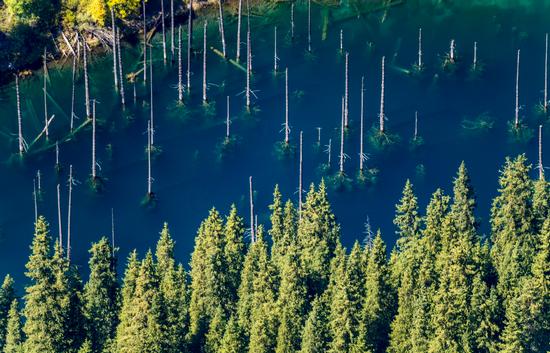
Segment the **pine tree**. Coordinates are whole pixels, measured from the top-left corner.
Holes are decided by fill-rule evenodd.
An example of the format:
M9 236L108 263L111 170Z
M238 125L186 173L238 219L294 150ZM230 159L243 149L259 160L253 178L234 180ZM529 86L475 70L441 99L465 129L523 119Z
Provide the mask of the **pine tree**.
M323 353L328 350L328 346L330 334L327 324L329 316L329 311L324 294L322 297L318 297L313 300L311 309L308 315L304 328L302 336L301 353Z
M59 296L59 284L57 283L59 268L53 264L51 250L51 238L49 233L48 224L44 217L40 215L35 225L35 233L31 248L31 254L26 266L27 270L26 275L30 283L25 290L25 306L23 312L25 319L23 328L26 338L24 345L24 351L30 353L59 353L65 351L64 339L65 334L63 304L58 302Z
M239 299L237 305L237 319L239 327L241 328L246 342L250 336L251 320L253 304L254 283L254 279L258 270L260 254L264 245L263 241L252 243L245 257L241 278L238 294Z
M471 303L470 322L473 339L472 345L475 351L482 353L491 353L497 351L496 343L500 332L500 318L502 314L500 309L499 300L496 289L487 285L480 274L477 274L472 285L472 294Z
M268 250L268 246L263 234L263 228L260 226L257 231L255 244L258 248L257 268L254 274L251 312L250 321L251 321L250 334L250 341L248 349L248 353L265 353L275 351L277 334L276 326L277 322L276 313L276 271L274 266L271 262Z
M104 237L98 242L93 244L89 252L91 255L89 261L90 276L88 282L85 284L83 297L84 305L84 315L86 319L86 328L88 339L93 352L103 352L106 341L113 339L118 322L119 298L116 268L116 259L113 255L113 250L107 239Z
M119 325L117 326L116 337L116 351L122 353L128 353L135 352L136 343L134 340L134 332L136 328L134 301L136 288L136 282L140 272L140 263L138 259L137 252L134 250L129 256L127 262L122 290L122 304L119 317Z
M298 237L301 253L301 259L306 276L308 285L308 294L310 298L323 292L328 283L330 263L339 239L340 228L332 211L327 197L326 188L323 180L316 191L313 184L312 184L302 207L298 230Z
M1 352L5 344L8 322L8 318L10 310L12 303L15 298L14 280L10 275L6 275L4 279L3 283L0 289L0 352Z
M519 287L521 278L529 274L536 247L535 225L532 204L533 191L532 182L529 177L530 167L526 163L526 155L521 155L513 160L507 158L499 180L499 194L494 200L491 212L492 248L492 257L498 276L498 285L499 293L504 299L505 305L510 297L515 296L515 292Z
M238 324L238 321L233 314L230 318L225 328L225 330L219 351L221 353L241 353L245 351L245 342L242 331Z
M180 352L184 350L186 341L185 341L188 330L188 298L186 278L186 274L182 265L176 266L174 255L174 249L175 243L172 238L167 224L165 223L160 235L156 250L157 270L160 283L159 288L165 307L166 313L167 339L168 341L167 352Z
M351 302L349 292L349 278L347 275L347 267L345 250L340 244L335 251L335 255L331 263L331 269L330 282L328 288L330 299L330 304L329 323L331 340L329 344L329 352L344 352L348 350L350 346L352 338L352 329Z
M245 253L244 236L244 228L243 219L239 217L235 205L232 204L229 215L226 220L225 229L225 237L223 253L224 270L226 279L224 286L228 296L226 300L227 304L225 308L226 314L233 313L238 299L238 291Z
M390 283L390 272L387 261L386 246L382 238L379 230L368 253L366 276L365 281L365 293L363 297L363 303L360 321L358 324L357 345L357 351L385 352L388 341L390 329L390 325L394 315L396 299L394 290Z
M307 290L303 271L300 265L300 259L296 244L288 248L284 256L279 293L277 304L277 311L279 318L276 353L290 353L295 352L299 349L301 337L306 311Z
M217 210L212 209L208 217L201 225L195 241L195 247L191 259L191 268L190 272L191 282L191 297L189 310L190 316L190 338L192 341L192 349L198 349L199 346L203 346L206 332L210 321L214 315L217 306L228 307L228 293L225 287L226 281L224 263L224 231L223 222L220 215Z
M17 299L13 299L9 309L7 325L7 330L5 342L2 352L7 353L23 353L23 342L21 324L21 319L19 313L18 307L18 303Z

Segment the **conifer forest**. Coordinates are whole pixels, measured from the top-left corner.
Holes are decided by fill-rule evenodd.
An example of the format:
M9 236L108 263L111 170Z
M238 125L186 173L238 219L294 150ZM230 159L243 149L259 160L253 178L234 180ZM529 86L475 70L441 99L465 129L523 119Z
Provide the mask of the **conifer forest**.
M548 179L550 108L548 68L550 1L541 0L0 0L0 227L0 353L550 353L550 183Z

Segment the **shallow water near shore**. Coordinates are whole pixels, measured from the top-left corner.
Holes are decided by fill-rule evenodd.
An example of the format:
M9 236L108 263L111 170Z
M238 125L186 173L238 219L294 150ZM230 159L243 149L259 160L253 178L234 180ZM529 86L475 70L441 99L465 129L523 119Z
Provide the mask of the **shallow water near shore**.
M351 190L338 191L328 187L333 209L342 225L342 240L347 247L364 236L364 225L368 218L373 228L380 228L390 248L396 242L392 218L406 178L413 182L422 210L437 187L452 193L451 181L462 159L467 163L476 192L482 233L487 233L490 204L497 190L498 171L505 157L524 153L536 164L538 126L542 121L534 109L543 98L545 33L549 30L544 22L550 15L550 7L532 1L530 6L466 6L445 8L411 2L382 12L357 16L353 7L338 10L312 5L312 53L307 52L307 6L296 7L296 36L290 41L289 6L282 4L269 14L251 16L253 64L253 114L245 113L245 73L208 50L209 109L202 106L202 18L195 19L191 96L185 96L185 107L176 107L177 62L171 63L170 34L168 38L168 64L163 63L160 35L153 39L155 143L162 151L153 161L153 189L159 200L154 210L139 205L147 192L146 129L149 116L149 88L138 77L136 102L132 101L132 84L125 81L126 111L121 110L118 95L114 92L111 55L92 58L89 66L91 97L97 99L99 173L105 180L105 191L96 195L87 184L91 168L91 128L83 129L74 139L60 145L61 174L56 174L54 148L30 155L21 163L12 163L17 149L17 121L14 85L0 87L0 184L5 188L0 199L0 276L10 272L20 284L33 233L33 180L40 169L42 197L37 210L50 221L52 237L58 237L56 185L61 184L63 235L67 236L67 182L70 163L79 182L73 189L71 229L73 262L85 268L90 243L111 234L111 209L114 209L116 241L123 262L130 249L137 248L141 254L156 243L163 221L168 222L177 243L177 257L187 263L198 226L213 205L225 213L234 202L248 224L248 177L253 176L258 222L269 227L269 206L275 184L279 184L284 195L297 202L298 157L280 158L275 151L275 144L284 138L281 128L284 121L284 68L289 68L291 141L296 147L301 130L304 137L304 186L321 181L320 165L326 162L325 146L332 140L332 165L328 177L337 173L341 114L341 97L344 93L344 57L339 50L341 28L345 52L349 52L349 110L350 124L345 143L345 172L352 181ZM50 129L50 144L68 133L71 101L71 61L49 68L48 112L56 115ZM28 143L43 129L42 73L21 81L23 132ZM378 151L369 144L368 130L379 121L381 56L386 56L386 131L401 138L389 151ZM355 181L359 164L360 83L365 76L365 151L370 156L365 166L379 170L377 183L360 187ZM521 48L520 91L521 117L533 132L533 139L521 142L512 140L507 123L514 118L516 50ZM230 96L231 130L240 143L222 159L217 147L225 135L226 96ZM450 76L440 69L451 39L455 39L461 68ZM416 61L418 27L423 29L423 51L426 69L421 79L405 74ZM141 47L122 46L125 72L140 69ZM236 19L227 13L225 33L229 57L235 57ZM485 131L463 128L463 119L473 120L485 112L493 121L492 129ZM81 69L76 90L76 126L84 121L84 83ZM478 58L486 69L478 79L469 77L474 41L478 42ZM280 73L273 75L273 26L278 26ZM216 21L209 21L208 45L221 49ZM419 116L418 129L425 144L411 150L415 110ZM550 152L550 132L545 133L544 152ZM183 67L186 71L186 40L183 40ZM241 45L241 62L245 62L246 44ZM316 145L318 127L322 127L320 147ZM328 19L324 38L324 18Z

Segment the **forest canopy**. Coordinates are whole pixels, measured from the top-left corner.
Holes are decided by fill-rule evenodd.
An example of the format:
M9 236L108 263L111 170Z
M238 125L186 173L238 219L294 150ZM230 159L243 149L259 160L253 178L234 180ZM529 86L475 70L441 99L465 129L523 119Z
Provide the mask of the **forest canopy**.
M27 283L21 300L15 290L13 279L7 275L0 291L0 348L5 352L255 352L481 352L547 352L550 348L550 216L550 188L543 175L532 181L526 158L522 155L514 159L507 159L499 178L499 189L491 211L491 233L488 239L479 233L475 194L464 162L459 168L450 195L438 188L433 194L425 211L421 213L412 183L407 181L396 207L394 222L398 239L389 257L380 231L368 231L364 240L346 250L340 242L340 227L332 211L324 182L310 188L303 206L298 210L291 200L285 202L277 186L273 194L269 230L259 224L250 239L244 220L233 205L225 218L214 207L198 229L189 268L177 263L174 254L175 242L166 223L162 229L156 248L140 256L134 250L127 258L121 282L117 273L117 251L105 237L93 244L90 251L88 280L84 282L59 243L54 243L46 219L38 217L26 271Z

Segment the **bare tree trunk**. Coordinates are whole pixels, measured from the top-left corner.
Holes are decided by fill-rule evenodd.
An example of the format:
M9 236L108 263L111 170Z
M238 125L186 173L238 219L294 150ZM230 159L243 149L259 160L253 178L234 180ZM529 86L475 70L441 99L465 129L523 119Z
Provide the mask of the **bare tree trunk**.
M147 195L151 196L152 194L152 171L151 160L152 138L152 123L149 119L147 132L148 136L148 145L147 150L148 168L147 189Z
M25 145L22 132L22 117L20 99L19 81L18 74L15 74L16 97L17 110L18 124L18 139L19 153L21 157L25 151Z
M69 187L67 219L67 258L70 262L71 254L71 219L72 197L72 188L74 183L73 176L73 167L74 166L70 165L69 170L69 177L68 184Z
M181 26L179 26L178 31L178 101L180 104L183 103L183 81L182 62L182 50L181 41L182 31Z
M344 97L342 97L342 104L341 125L341 132L340 157L339 155L340 161L339 165L340 167L340 174L343 175L344 173L344 127Z
M340 29L340 54L343 54L343 49L344 51L343 44L343 29Z
M112 24L112 33L113 41L112 45L113 55L113 69L114 81L115 91L118 91L118 80L117 59L117 33L115 23L115 18L114 9L111 7L110 11Z
M219 29L222 45L222 51L224 58L227 58L226 47L225 35L224 30L223 6L222 1L223 0L218 0L219 14Z
M360 155L359 153L360 160L360 164L359 168L361 172L363 171L365 155L364 152L364 75L361 79L361 93L360 122Z
M346 129L349 125L348 111L349 95L349 54L350 53L346 52L345 57L345 87L344 108L344 122Z
M250 86L251 64L251 58L250 37L250 29L248 29L247 32L247 59L246 90L245 94L246 98L246 105L247 109L249 109L251 104L250 99Z
M250 176L249 179L249 190L250 210L250 224L251 240L253 244L255 241L255 237L254 216L254 212L253 191L253 183L252 176Z
M162 37L163 57L163 61L165 65L167 61L166 36L165 23L165 21L164 0L161 0L161 21Z
M277 26L275 26L274 29L274 73L276 74L278 70L278 60L279 60L277 52Z
M421 68L423 64L422 61L422 29L420 26L419 30L418 49L418 68Z
M474 50L473 67L474 72L477 68L477 42L474 42Z
M48 76L47 64L46 59L47 61L47 54L46 49L44 49L43 64L44 77L43 78L43 89L44 109L44 113L45 131L46 139L48 139L49 138L48 117L47 94L47 74Z
M203 103L207 103L207 21L204 22L203 37Z
M545 79L544 86L544 105L543 105L545 114L546 113L548 113L548 33L546 33L545 42L545 66L544 81Z
M144 84L146 83L147 79L147 38L146 17L146 10L145 1L147 0L142 0L143 14L143 76Z
M89 82L87 64L87 53L86 44L84 41L83 46L83 50L84 70L85 92L85 96L86 118L90 119L91 116L90 105Z
M231 97L227 96L227 104L226 127L226 137L228 141L230 137L230 98Z
M242 12L242 0L239 0L238 5L238 10L237 29L237 42L236 57L236 61L239 62L240 56L241 32Z
M327 147L328 160L327 161L327 167L330 168L331 164L331 160L332 144L331 142L332 140L333 139L329 138L329 143Z
M172 62L175 56L175 45L174 41L175 39L174 32L175 28L174 23L175 25L174 12L174 0L170 0L170 11L171 31L171 54Z
M61 212L61 208L60 189L60 184L57 184L57 203L58 223L59 241L59 245L62 250L63 248L63 240L62 229Z
M93 103L92 124L92 180L95 180L97 176L96 171L96 101L97 100L93 99Z
M122 63L121 54L122 51L120 41L120 30L117 30L117 38L116 40L118 48L117 50L118 58L118 64L120 79L120 85L121 103L124 110L125 107L125 99L124 80L123 67Z
M155 131L154 118L154 106L153 85L153 72L152 55L152 51L150 47L149 59L150 61L150 116L151 128L150 126L151 132L151 145L154 145L154 135Z
M311 0L308 0L308 52L311 52Z
M76 63L77 59L76 56L73 56L72 73L72 82L71 103L71 107L70 126L70 130L71 134L73 131L74 125L74 121L75 111L74 113L75 107L75 90L76 70Z
M519 78L520 58L520 51L518 48L517 55L516 76L515 98L515 124L516 130L519 126Z
M384 83L385 79L385 56L383 56L382 59L382 65L381 86L381 100L380 104L379 123L379 129L381 133L384 133L384 122L385 118L384 109L384 93L385 87Z
M35 223L37 222L38 214L38 209L37 194L36 185L36 181L37 180L33 179L33 195L34 207Z
M188 26L187 47L187 90L188 94L190 93L191 85L191 60L192 38L192 0L190 0L189 9Z
M538 157L539 180L543 180L545 179L544 172L543 161L542 142L542 134L543 124L539 125L539 132Z
M288 146L289 142L289 135L290 131L289 126L289 98L288 77L288 66L285 70L285 142Z
M300 131L300 146L299 167L299 187L298 191L299 195L299 207L298 205L299 218L301 219L302 204L303 176L303 131Z

